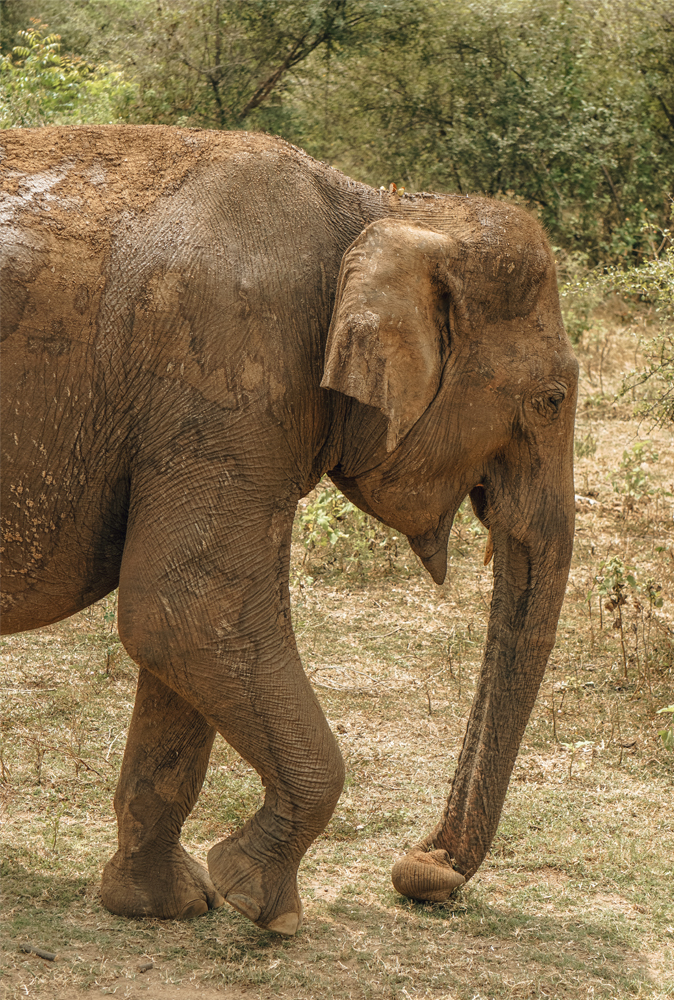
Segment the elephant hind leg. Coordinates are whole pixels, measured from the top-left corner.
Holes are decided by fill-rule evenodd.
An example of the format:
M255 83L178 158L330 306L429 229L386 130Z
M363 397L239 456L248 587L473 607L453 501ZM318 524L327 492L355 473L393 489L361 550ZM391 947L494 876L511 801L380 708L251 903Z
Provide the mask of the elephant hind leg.
M168 919L185 919L200 915L223 904L224 900L214 887L206 870L184 851L179 842L182 825L193 807L204 779L215 732L200 713L146 669L140 669L136 700L115 800L119 834L119 849L104 869L101 900L109 911L124 916L151 916Z

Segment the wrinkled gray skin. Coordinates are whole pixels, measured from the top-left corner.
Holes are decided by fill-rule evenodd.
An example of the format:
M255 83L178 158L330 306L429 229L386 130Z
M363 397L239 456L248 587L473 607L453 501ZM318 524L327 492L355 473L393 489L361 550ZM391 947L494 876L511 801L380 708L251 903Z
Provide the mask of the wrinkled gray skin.
M390 195L371 190L270 136L139 127L86 127L2 133L3 373L3 632L31 629L63 619L119 587L119 636L140 670L137 696L116 798L120 848L104 870L102 900L115 914L190 917L227 901L262 927L293 934L302 916L295 875L304 852L328 822L343 785L343 759L300 664L290 619L288 578L291 528L296 506L326 471L355 504L407 535L437 583L445 576L447 538L454 514L466 494L494 540L494 589L484 663L445 815L420 847L434 865L409 860L409 895L436 899L478 868L495 833L514 760L552 647L571 555L573 526L572 437L578 371L560 317L553 258L536 221L510 205L479 198ZM179 846L180 830L199 793L216 729L258 772L266 788L265 804L242 829L210 850L207 872ZM440 894L430 875L439 871L449 880Z

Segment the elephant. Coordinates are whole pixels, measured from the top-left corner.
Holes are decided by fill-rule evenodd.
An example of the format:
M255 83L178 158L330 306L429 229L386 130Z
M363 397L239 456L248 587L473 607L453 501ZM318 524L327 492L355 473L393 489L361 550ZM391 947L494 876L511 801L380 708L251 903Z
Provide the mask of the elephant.
M2 628L5 634L46 626L84 609L118 587L118 630L122 643L139 668L137 692L115 799L119 848L103 870L101 898L108 911L130 917L191 918L227 902L261 928L292 936L302 921L296 874L303 854L327 825L342 789L345 766L301 663L291 624L289 566L292 525L298 503L326 474L355 506L404 534L437 585L446 577L448 537L454 516L466 496L488 531L494 583L483 661L456 771L440 822L393 870L394 886L413 899L444 900L479 868L494 838L516 755L553 645L571 559L574 527L573 435L578 369L561 317L554 258L539 223L521 207L484 197L375 190L269 135L153 126L85 125L9 130L2 134L2 502ZM262 806L241 828L209 850L206 870L180 846L181 829L200 792L216 731L257 771L266 790Z

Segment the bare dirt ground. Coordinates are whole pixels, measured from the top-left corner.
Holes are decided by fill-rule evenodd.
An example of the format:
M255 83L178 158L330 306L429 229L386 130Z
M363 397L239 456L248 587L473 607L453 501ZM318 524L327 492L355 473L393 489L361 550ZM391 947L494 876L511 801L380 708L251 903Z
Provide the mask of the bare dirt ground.
M674 702L673 630L674 618L674 457L671 429L653 428L632 418L632 400L614 401L622 370L634 362L629 323L615 309L588 331L579 350L583 380L577 432L577 534L573 565L555 649L516 765L498 835L483 868L447 905L415 904L397 895L390 882L391 864L438 818L456 762L479 664L491 590L491 569L483 567L484 533L468 512L460 512L451 538L449 580L438 589L421 570L403 541L346 511L336 523L343 535L332 545L319 534L314 496L299 512L293 574L293 615L302 657L347 762L347 781L334 818L309 852L299 873L306 921L294 940L262 932L227 907L188 923L122 920L104 911L97 896L101 868L115 848L112 800L134 695L135 671L116 638L114 595L61 625L3 640L0 784L3 818L0 996L77 1000L108 995L153 1000L273 998L488 1000L543 997L660 1000L674 995L674 756L659 736L668 719L656 711ZM185 827L184 844L198 859L256 808L262 790L256 773L219 739L199 802ZM58 954L53 963L18 950L23 941ZM612 607L613 583L621 585L625 602Z
M53 994L59 1000L80 1000L88 996L112 995L127 1000L182 1000L186 997L195 997L199 1000L249 1000L254 995L236 988L224 987L219 989L206 987L196 981L178 986L169 985L160 979L154 981L147 975L147 981L136 983L130 981L113 989L109 989L96 987L85 991L73 987L65 986L57 988Z

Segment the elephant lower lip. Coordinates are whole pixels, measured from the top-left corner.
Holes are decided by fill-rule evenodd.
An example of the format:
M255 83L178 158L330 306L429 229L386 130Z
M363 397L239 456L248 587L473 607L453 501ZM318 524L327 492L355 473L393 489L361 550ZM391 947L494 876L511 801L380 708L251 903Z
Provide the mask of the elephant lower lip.
M452 519L444 517L437 528L419 536L413 537L407 536L412 549L420 558L424 566L436 584L440 585L445 581L447 566L447 548Z
M438 549L433 555L426 557L420 556L424 566L429 573L436 584L440 585L445 581L447 566L447 547Z

